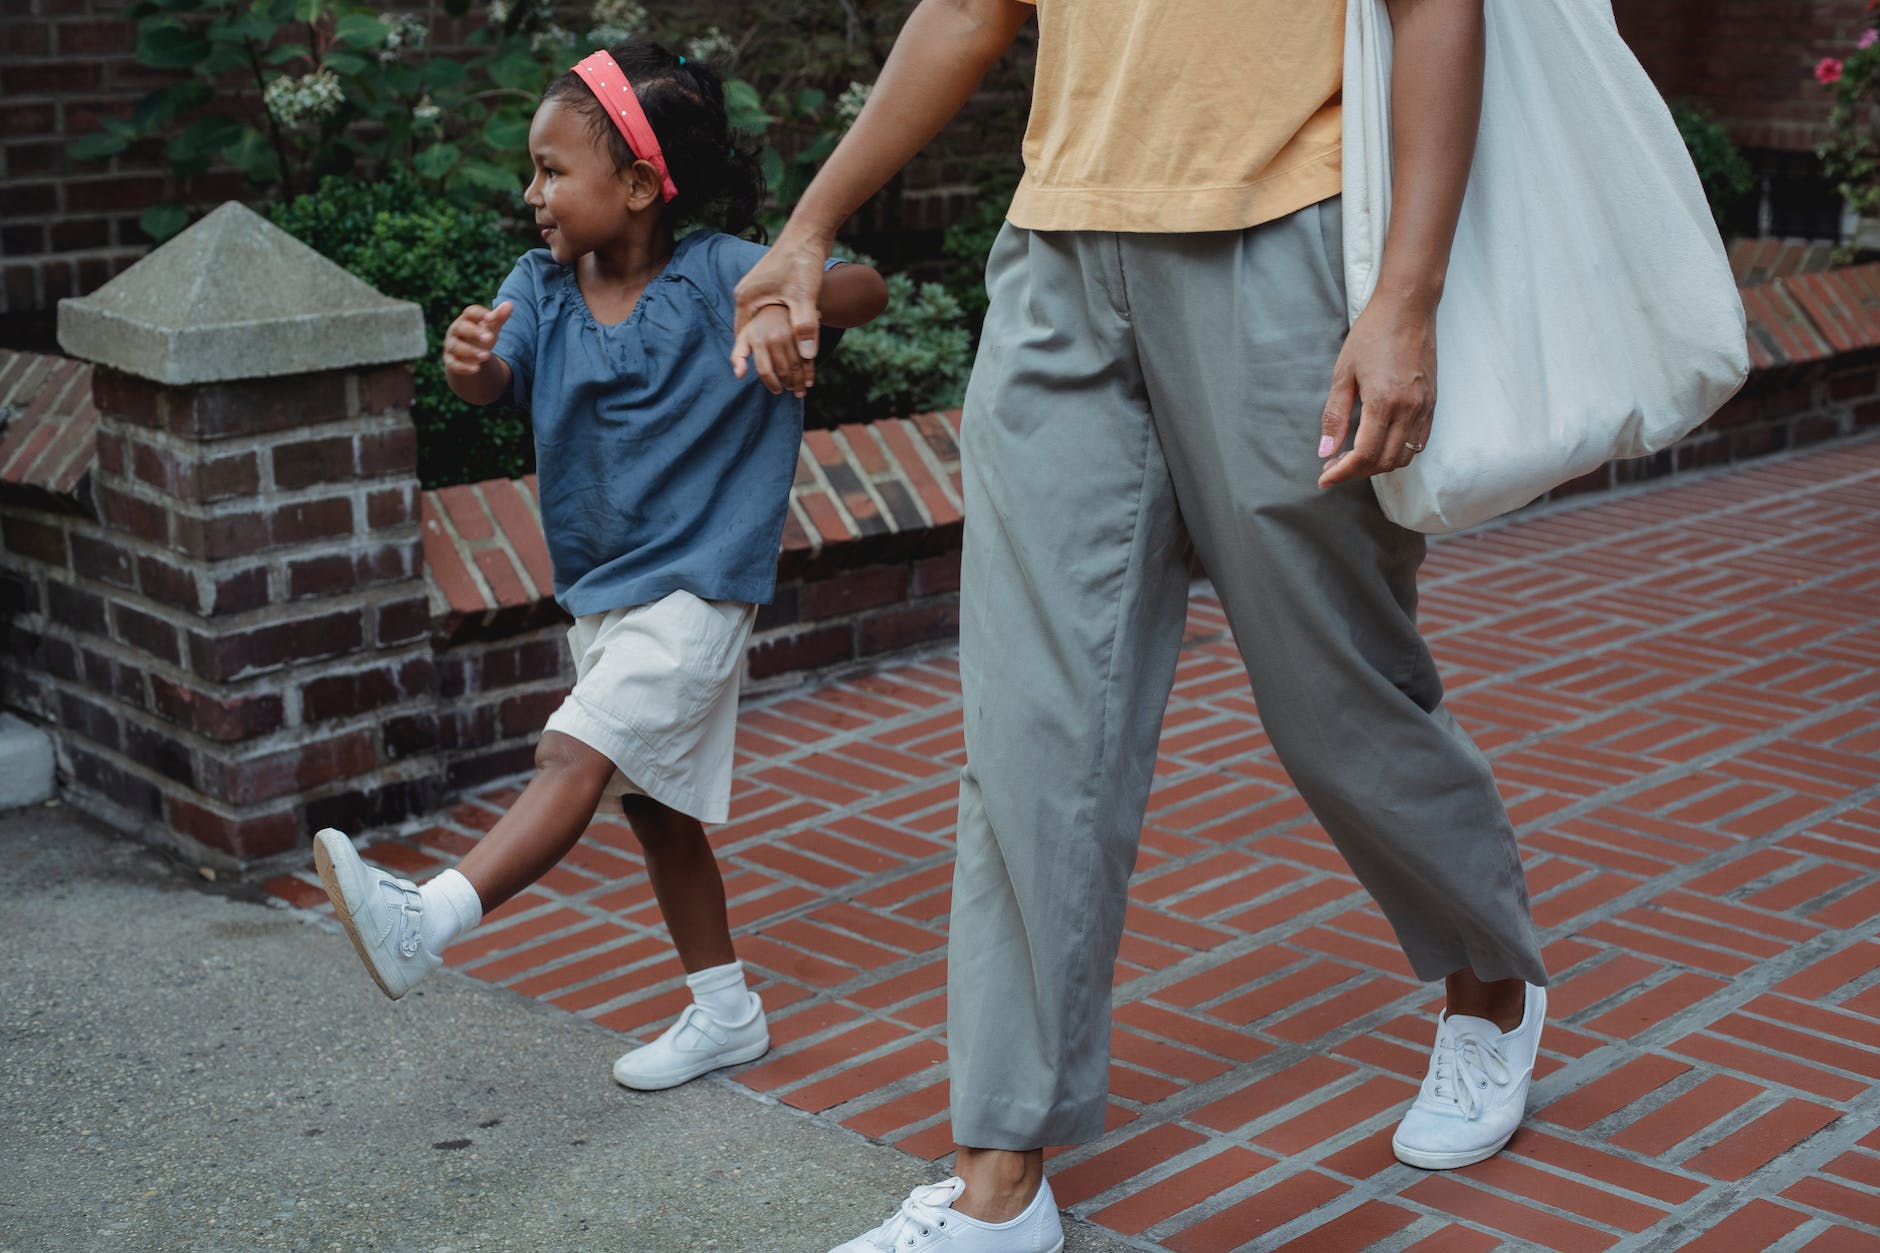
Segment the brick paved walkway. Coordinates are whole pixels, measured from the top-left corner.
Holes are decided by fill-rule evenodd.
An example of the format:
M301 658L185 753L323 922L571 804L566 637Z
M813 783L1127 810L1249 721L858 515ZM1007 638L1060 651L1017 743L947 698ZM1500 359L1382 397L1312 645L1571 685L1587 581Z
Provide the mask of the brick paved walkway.
M1395 1165L1388 1134L1421 1075L1435 999L1410 976L1382 923L1290 790L1264 739L1215 599L1199 590L1167 724L1118 977L1111 1132L1055 1159L1061 1202L1150 1249L1468 1252L1487 1250L1880 1250L1880 511L1880 440L1536 517L1436 546L1425 575L1424 622L1449 679L1452 707L1490 753L1517 821L1557 988L1529 1124L1496 1160L1446 1175ZM734 822L717 832L741 950L773 1011L774 1052L736 1077L750 1088L926 1158L946 1153L943 962L955 772L962 755L955 659L943 653L747 707ZM602 819L564 865L449 954L453 966L639 1038L676 1013L685 996L624 823ZM429 872L464 852L515 792L497 787L371 855L402 872ZM296 904L322 900L305 874L274 885Z

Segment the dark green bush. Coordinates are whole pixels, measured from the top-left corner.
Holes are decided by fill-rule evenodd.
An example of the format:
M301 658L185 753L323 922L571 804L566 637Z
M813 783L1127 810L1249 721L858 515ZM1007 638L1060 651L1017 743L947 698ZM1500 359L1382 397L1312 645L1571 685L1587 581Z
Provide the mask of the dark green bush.
M824 426L959 407L972 362L973 340L960 304L943 285L932 283L918 285L906 274L888 275L889 304L885 313L874 321L846 333L838 350L817 372L817 382L808 395L806 420L810 426Z
M496 210L468 209L418 185L410 176L396 175L373 182L329 176L315 191L270 209L273 221L384 294L414 302L424 310L428 353L417 365L413 417L419 432L419 474L426 487L526 474L533 465L532 434L525 414L502 406L479 408L461 401L445 384L439 353L445 330L467 304L490 304L516 259L532 242L506 231Z
M1724 228L1734 209L1756 185L1753 170L1723 125L1704 107L1685 101L1673 101L1671 110L1698 172L1714 217L1720 229Z

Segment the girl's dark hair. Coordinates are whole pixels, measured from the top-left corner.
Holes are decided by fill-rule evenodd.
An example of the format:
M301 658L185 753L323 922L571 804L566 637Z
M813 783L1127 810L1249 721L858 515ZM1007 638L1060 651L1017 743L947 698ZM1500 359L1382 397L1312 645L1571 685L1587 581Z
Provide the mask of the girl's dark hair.
M682 58L650 41L634 39L608 50L630 83L659 141L677 195L664 206L670 223L692 222L714 227L732 235L743 235L755 228L765 190L756 147L729 129L721 79L713 69L693 58ZM606 144L618 171L628 171L638 158L584 81L572 70L553 80L544 93L544 101L557 101L581 111L593 136Z

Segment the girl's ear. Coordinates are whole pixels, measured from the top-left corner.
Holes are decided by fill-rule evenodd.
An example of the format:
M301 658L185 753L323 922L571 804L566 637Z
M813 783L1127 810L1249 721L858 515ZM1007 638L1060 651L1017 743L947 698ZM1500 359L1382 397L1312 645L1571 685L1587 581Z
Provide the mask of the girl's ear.
M639 212L662 203L662 182L655 168L647 161L637 160L621 177L626 181L628 196L628 206L632 211Z

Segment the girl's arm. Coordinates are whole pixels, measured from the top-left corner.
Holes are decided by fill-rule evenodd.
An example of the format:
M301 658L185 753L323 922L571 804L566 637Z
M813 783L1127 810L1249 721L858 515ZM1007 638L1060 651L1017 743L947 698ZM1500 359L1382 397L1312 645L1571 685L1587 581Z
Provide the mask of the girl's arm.
M502 301L494 311L478 305L468 306L448 328L442 351L445 379L451 390L467 402L478 406L492 404L503 395L510 382L511 370L508 364L493 353L497 335L513 310L512 302Z
M1324 418L1320 457L1327 457L1345 442L1354 401L1363 398L1360 428L1352 450L1327 464L1319 486L1399 469L1415 455L1406 445L1427 443L1435 400L1436 365L1435 319L1475 148L1482 103L1485 45L1484 0L1387 0L1395 44L1392 84L1394 166L1391 213L1376 293L1353 327L1337 366Z
M957 113L1035 10L1022 0L922 0L907 21L859 117L804 194L768 255L738 284L734 366L750 351L742 333L752 314L768 304L787 309L800 354L807 359L815 356L819 321L829 321L829 309L818 300L837 228L911 159Z
M882 276L872 267L855 263L842 263L825 272L820 297L820 320L823 325L840 328L849 328L859 326L879 316L887 307L888 291Z

